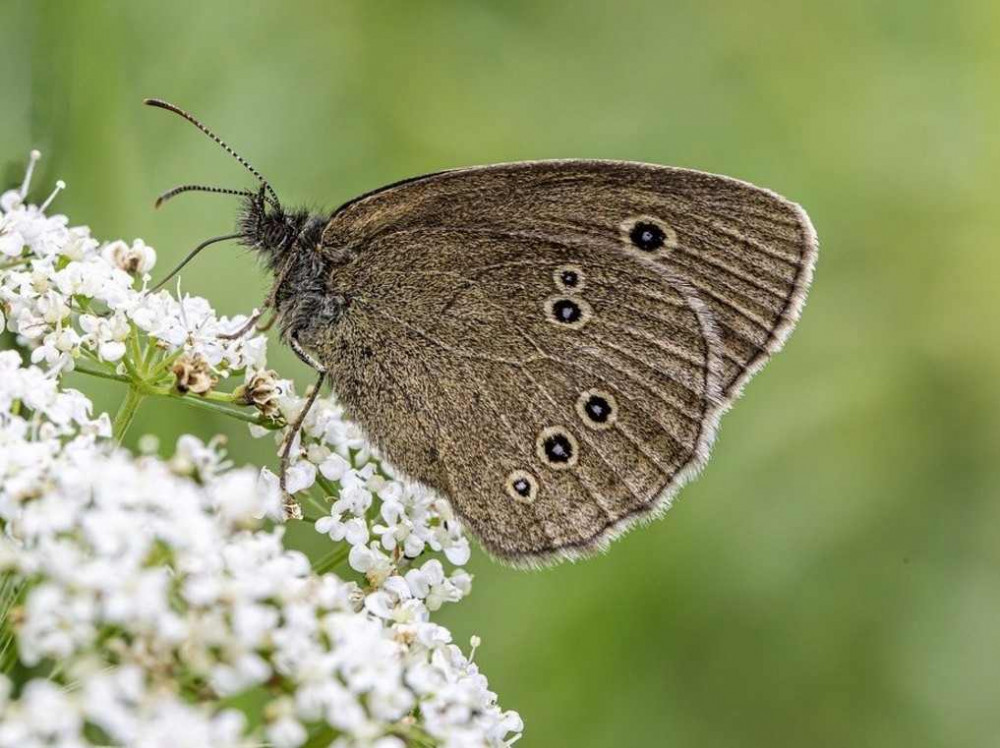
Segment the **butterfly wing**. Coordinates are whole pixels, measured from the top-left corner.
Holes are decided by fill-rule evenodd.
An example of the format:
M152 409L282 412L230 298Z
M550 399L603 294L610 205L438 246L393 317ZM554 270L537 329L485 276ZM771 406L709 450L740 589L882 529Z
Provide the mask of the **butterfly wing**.
M630 162L569 160L514 163L449 171L405 181L355 199L338 209L326 230L324 241L331 246L359 246L376 234L425 227L483 228L557 236L565 243L597 238L632 252L639 250L626 236L644 218L668 231L667 244L647 254L692 286L710 310L722 340L724 397L733 400L748 380L785 341L798 319L817 256L817 238L806 213L798 206L772 192L732 178L690 170Z
M333 215L322 244L352 258L333 273L333 290L348 299L348 309L318 348L348 411L396 466L449 497L465 521L494 555L518 561L577 555L600 546L621 529L661 508L705 459L719 414L747 378L782 342L797 315L815 253L813 233L800 209L769 193L729 179L662 167L604 162L539 162L454 171L397 185L351 202Z

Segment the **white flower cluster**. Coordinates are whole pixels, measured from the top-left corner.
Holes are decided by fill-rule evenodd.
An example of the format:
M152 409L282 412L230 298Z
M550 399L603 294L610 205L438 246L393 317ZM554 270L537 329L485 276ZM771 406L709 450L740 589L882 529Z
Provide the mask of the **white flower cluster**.
M207 300L186 296L179 301L166 292L147 293L148 272L156 262L155 251L138 238L130 245L120 240L101 245L85 226L69 227L67 217L43 212L62 186L40 207L25 203L30 182L30 168L23 187L0 194L0 267L5 268L0 283L0 322L32 346L31 361L44 367L70 371L80 355L104 362L117 362L124 358L129 335L142 333L155 340L160 351L182 350L198 355L220 372L263 367L267 339L261 336L246 336L236 340L219 339L220 333L237 331L247 317L218 318ZM39 153L32 152L32 167ZM137 276L143 282L136 289Z
M518 713L501 710L483 675L430 614L469 593L471 578L460 566L469 558L468 542L447 503L395 477L373 454L333 400L320 398L296 439L289 481L318 531L331 537L330 553L315 562L286 544L276 477L267 470L234 469L214 444L183 436L172 459L133 456L112 444L110 416L96 413L86 396L63 386L61 377L82 359L126 379L182 354L199 357L218 377L243 372L247 393L235 399L289 423L304 405L289 382L267 371L265 337L219 340L243 321L219 319L206 300L145 291L155 252L142 242L101 244L66 220L26 204L26 186L0 196L0 311L9 330L31 350L29 363L16 350L0 351L0 695L0 748L44 746L313 746L395 748L406 746L509 746L523 729Z
M336 483L340 487L327 512L316 521L316 529L336 541L345 541L351 546L350 561L351 567L377 581L382 580L396 561L416 558L426 551L443 552L449 562L461 566L470 558L470 546L448 502L437 497L419 485L395 479L391 466L377 459L356 425L344 420L342 409L333 399L319 398L307 416L301 430L305 440L293 443L293 459L287 477L287 489L293 494L309 490L319 483L321 487ZM277 396L277 408L289 422L295 419L304 400L289 394ZM276 380L275 387L281 393L293 393L293 384L287 380ZM461 598L460 587L469 585L463 581L459 586L449 585L449 598ZM265 429L250 427L257 436L268 433ZM369 520L374 514L376 521L371 525Z

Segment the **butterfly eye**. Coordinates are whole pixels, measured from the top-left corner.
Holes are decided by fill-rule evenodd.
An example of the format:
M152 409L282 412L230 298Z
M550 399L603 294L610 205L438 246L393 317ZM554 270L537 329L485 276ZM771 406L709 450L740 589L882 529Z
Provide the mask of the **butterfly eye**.
M634 247L645 253L655 253L664 248L671 249L677 246L677 239L676 232L663 221L647 216L626 220L621 227L624 239Z
M554 281L558 290L574 293L578 293L583 290L585 277L581 268L575 265L565 265L556 268L553 275Z
M576 439L569 431L562 427L550 427L543 430L536 441L536 450L540 459L554 469L566 469L576 465L578 458L578 447Z
M586 425L592 429L599 430L611 428L617 419L617 405L613 396L606 392L595 390L589 390L582 393L576 404L577 413Z
M533 502L537 497L538 493L538 482L532 474L523 470L516 470L508 475L506 482L506 488L508 495L516 501L529 504Z
M548 320L556 324L572 328L580 328L588 322L592 315L592 310L588 303L580 299L559 297L546 300L546 312Z

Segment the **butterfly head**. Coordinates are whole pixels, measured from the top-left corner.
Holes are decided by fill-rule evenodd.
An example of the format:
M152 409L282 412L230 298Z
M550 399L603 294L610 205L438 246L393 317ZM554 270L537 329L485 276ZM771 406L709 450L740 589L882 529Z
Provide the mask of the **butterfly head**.
M306 210L285 210L277 200L272 198L262 188L258 192L245 198L237 225L241 243L258 253L276 278L271 297L280 320L283 333L296 336L318 324L331 322L326 281L328 275L327 256L319 250L322 232L329 218L310 213Z
M161 286L204 248L221 241L237 240L258 253L271 271L281 278L289 275L288 271L300 263L292 261L302 253L315 250L319 243L325 221L322 217L312 216L305 210L288 211L282 205L274 189L260 172L191 114L170 103L157 99L146 99L145 104L174 113L189 122L214 141L256 178L259 185L256 190L227 188L194 184L186 184L170 189L156 199L157 208L180 194L195 192L233 195L243 199L235 233L214 237L200 244L163 280L153 290Z
M242 243L259 253L272 271L278 272L295 250L313 249L319 242L323 224L322 219L312 216L305 210L286 211L278 200L270 195L263 184L258 191L244 197L242 208L238 218L237 229Z

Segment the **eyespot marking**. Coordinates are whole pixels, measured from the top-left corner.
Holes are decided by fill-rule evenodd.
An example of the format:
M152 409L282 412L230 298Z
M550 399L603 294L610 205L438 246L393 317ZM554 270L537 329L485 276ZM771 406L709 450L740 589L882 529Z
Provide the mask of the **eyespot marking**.
M505 488L508 494L512 499L521 503L530 504L535 501L538 495L539 488L537 479L530 473L524 470L514 470L506 477Z
M569 293L578 293L583 290L585 282L585 275L583 271L578 265L568 264L557 267L554 271L553 277L557 290Z
M582 328L590 319L593 313L592 309L588 303L582 299L577 297L565 296L567 297L551 297L545 301L545 309L546 319L554 324L573 329Z
M617 420L618 410L616 400L610 393L593 388L582 393L576 402L576 411L585 425L595 430L603 430L612 428Z
M540 433L536 441L536 452L540 460L551 468L557 470L572 468L578 463L578 444L576 439L569 430L561 426L547 427Z
M656 256L675 248L678 244L676 231L664 221L652 216L645 215L627 219L620 226L622 240L632 249L638 250L644 254Z

